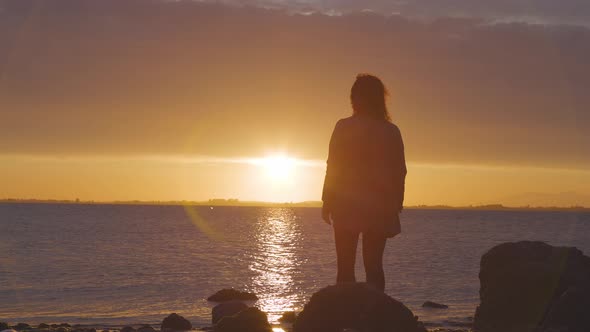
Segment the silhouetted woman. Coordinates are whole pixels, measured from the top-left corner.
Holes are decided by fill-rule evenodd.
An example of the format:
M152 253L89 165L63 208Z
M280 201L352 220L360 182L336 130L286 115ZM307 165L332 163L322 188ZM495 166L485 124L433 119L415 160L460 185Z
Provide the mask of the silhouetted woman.
M355 256L359 235L362 234L362 252L367 282L383 292L385 285L383 266L383 254L387 238L391 238L400 233L399 214L403 207L405 177L407 172L405 162L403 141L398 127L392 123L386 105L387 90L380 79L371 75L359 74L351 90L351 100L353 115L337 122L330 141L327 168L322 197L323 202L322 217L327 224L333 224L337 256L337 283L355 282Z

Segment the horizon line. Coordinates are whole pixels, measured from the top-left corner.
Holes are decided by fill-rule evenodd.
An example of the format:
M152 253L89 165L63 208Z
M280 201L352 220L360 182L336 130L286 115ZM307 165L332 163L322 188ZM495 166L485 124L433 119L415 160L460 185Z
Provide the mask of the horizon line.
M311 201L288 202L278 202L216 198L203 201L204 200L91 200L67 199L5 198L1 198L0 203L29 203L52 204L76 204L107 205L171 205L178 206L187 205L210 206L214 207L233 206L263 207L272 206L313 207L322 207L322 201L310 200ZM517 206L505 205L501 203L492 203L490 204L451 205L443 204L421 204L404 206L404 209L504 209L555 210L590 210L590 206L575 205L565 206L535 206L531 205Z

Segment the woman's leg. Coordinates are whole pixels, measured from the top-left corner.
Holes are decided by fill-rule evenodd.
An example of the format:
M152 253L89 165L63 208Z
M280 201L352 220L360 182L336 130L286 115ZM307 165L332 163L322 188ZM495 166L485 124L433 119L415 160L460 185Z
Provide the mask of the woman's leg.
M354 272L355 264L356 252L359 234L358 232L351 231L337 227L334 227L334 231L337 259L337 283L355 282L355 270Z
M385 289L385 280L383 266L383 255L387 238L381 234L368 232L365 232L362 239L363 259L366 275L366 279L367 283L382 291Z

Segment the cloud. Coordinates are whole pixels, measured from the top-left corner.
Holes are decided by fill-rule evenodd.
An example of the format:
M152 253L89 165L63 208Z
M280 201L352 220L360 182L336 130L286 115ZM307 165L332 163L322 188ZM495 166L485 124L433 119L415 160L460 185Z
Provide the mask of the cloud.
M249 5L267 8L280 8L305 13L315 11L324 13L341 14L363 11L369 11L386 15L399 14L409 17L428 19L434 19L444 17L452 17L475 18L494 21L511 22L524 22L546 24L561 24L590 26L590 2L583 0L365 0L361 1L351 0L301 0L297 1L283 0L227 0L223 3L239 6ZM218 0L205 1L203 2L218 2Z
M49 2L20 0L0 2L0 138L0 150L5 153L46 154L123 154L170 155L259 156L270 150L288 150L305 159L324 159L334 120L349 115L348 91L356 73L368 71L380 74L392 92L390 108L404 135L409 160L417 162L483 164L527 164L556 167L586 167L590 161L588 131L590 100L585 88L590 85L590 30L580 27L490 23L486 19L442 18L429 22L364 13L335 16L317 14L295 15L286 11L188 2L102 1L57 0Z

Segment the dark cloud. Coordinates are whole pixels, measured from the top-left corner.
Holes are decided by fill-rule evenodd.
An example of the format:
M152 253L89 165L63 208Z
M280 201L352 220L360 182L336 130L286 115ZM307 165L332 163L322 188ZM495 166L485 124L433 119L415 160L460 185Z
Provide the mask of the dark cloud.
M588 168L589 154L590 95L586 91L590 83L590 31L581 27L492 24L476 19L443 18L430 22L415 21L399 16L385 17L364 12L341 16L288 14L284 11L186 2L136 1L33 1L0 1L0 150L5 153L98 154L130 153L171 154L183 153L224 156L256 155L269 148L283 147L311 158L324 158L327 141L335 119L349 114L347 93L356 72L368 71L380 74L392 92L391 110L406 138L410 161L500 163L570 166Z

